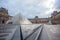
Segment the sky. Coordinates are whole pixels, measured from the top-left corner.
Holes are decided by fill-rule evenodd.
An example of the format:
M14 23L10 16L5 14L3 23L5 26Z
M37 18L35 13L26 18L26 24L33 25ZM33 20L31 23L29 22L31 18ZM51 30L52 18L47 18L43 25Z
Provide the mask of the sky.
M7 9L9 13L9 15L13 16L19 13L20 13L26 17L29 18L35 18L33 17L37 16L41 18L45 18L50 17L52 12L56 10L59 11L60 11L60 3L59 5L60 1L60 0L0 0L0 7L3 7Z

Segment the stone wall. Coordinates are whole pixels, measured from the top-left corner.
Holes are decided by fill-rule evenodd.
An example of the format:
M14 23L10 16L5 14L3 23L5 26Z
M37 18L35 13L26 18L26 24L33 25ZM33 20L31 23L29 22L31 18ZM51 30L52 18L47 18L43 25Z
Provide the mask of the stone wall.
M12 17L8 14L8 10L6 10L6 9L1 7L0 10L0 24L5 24L8 19L9 21L9 17Z
M47 18L40 18L37 17L29 19L32 23L48 23L49 19Z
M52 24L60 24L60 12L56 12L58 13L56 15L51 17L51 20Z

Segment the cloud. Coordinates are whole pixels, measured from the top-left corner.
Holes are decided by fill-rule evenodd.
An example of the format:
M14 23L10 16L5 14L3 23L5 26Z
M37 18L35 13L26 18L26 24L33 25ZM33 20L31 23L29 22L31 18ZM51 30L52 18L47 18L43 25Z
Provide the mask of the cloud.
M54 1L56 0L1 0L0 3L1 6L9 10L9 14L12 15L14 15L18 12L20 12L24 15L29 18L37 15L37 16L42 17L46 17L50 16L50 13L55 9L52 9L54 4Z
M60 11L60 0L56 0L55 2L55 6L54 4L55 7L55 11L56 10Z

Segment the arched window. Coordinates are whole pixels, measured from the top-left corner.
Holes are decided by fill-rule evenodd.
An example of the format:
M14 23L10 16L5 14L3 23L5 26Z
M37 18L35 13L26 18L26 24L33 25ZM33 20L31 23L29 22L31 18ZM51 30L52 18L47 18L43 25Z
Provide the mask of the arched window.
M3 19L2 21L3 25L5 22Z

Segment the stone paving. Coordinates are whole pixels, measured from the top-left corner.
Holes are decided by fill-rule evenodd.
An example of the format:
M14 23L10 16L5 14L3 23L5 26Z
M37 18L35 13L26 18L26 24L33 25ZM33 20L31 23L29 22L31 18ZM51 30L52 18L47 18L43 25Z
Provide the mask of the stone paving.
M44 28L43 32L42 30L42 35L39 37L43 37L39 39L48 40L60 40L60 25L45 25L43 26ZM45 34L45 35L44 36L44 34Z
M43 27L43 29L39 37L39 39L38 40L60 40L60 25L46 25L46 24L43 25L43 23L41 27ZM20 34L18 34L19 32L18 30L16 31L16 29L14 29L21 25L20 25L17 26L17 25L0 25L0 40L5 40L5 39L8 40L8 39L10 40L12 38L12 36L14 34L14 37L13 37L14 38L13 40L17 40L17 39L20 40ZM42 24L37 24L37 25L29 25L29 26L25 26L25 27L31 27L32 29L31 30L29 30L30 32L31 30L33 31L32 29L34 29L36 28ZM39 30L38 30L31 36L30 39L32 38L33 39L34 36L34 39L35 39L36 35L38 35ZM24 30L22 29L24 34ZM16 33L15 35L14 33ZM23 28L24 26L22 27ZM25 30L26 33L26 30ZM19 35L17 36L17 35ZM33 28L32 28L33 27ZM18 29L19 29L19 28ZM15 31L14 31L15 30ZM15 32L16 31L16 32ZM24 35L23 36L24 36ZM19 38L19 39L18 39Z

